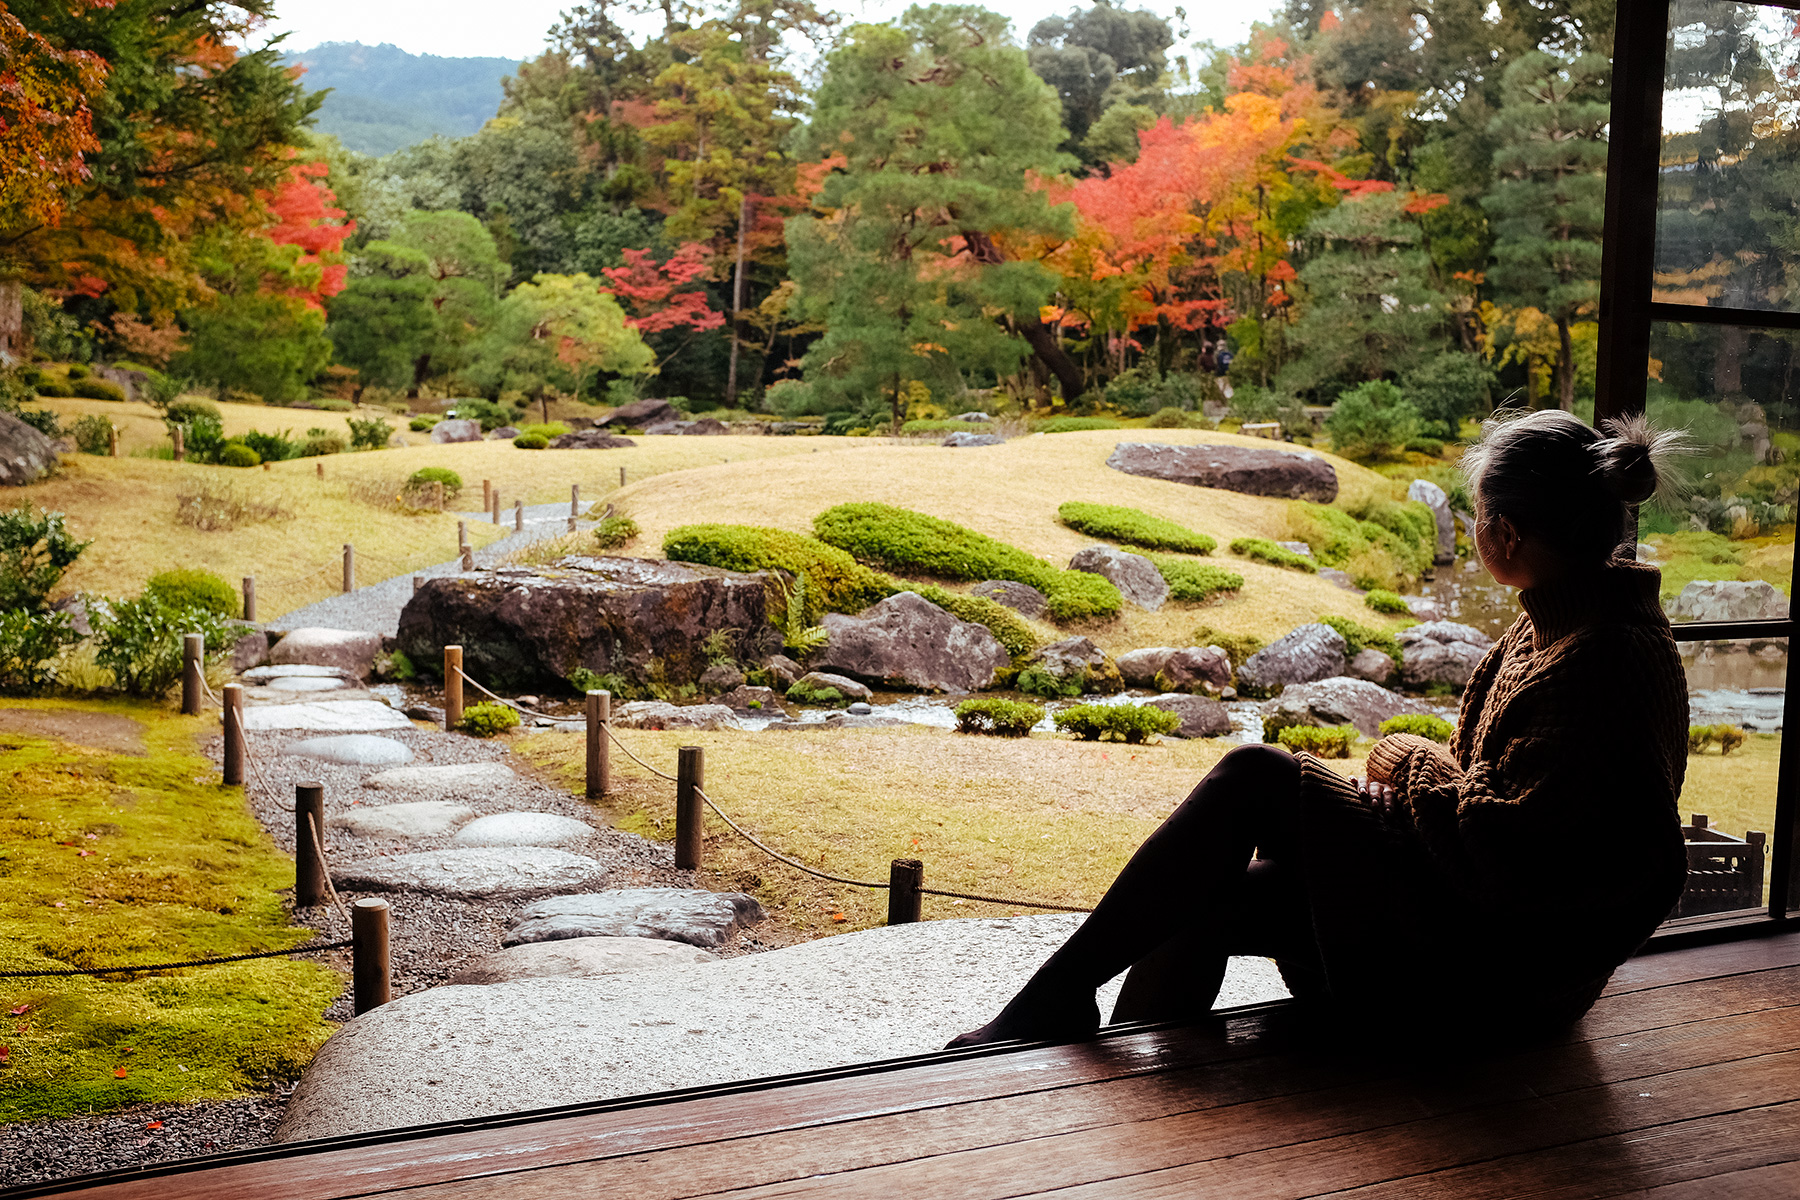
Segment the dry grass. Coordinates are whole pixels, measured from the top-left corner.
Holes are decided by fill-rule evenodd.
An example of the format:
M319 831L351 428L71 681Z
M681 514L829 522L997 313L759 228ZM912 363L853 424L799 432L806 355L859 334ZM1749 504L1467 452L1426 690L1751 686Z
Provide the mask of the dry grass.
M1094 903L1140 843L1230 747L1217 741L1169 741L1149 746L1085 743L1041 736L1020 740L981 738L916 727L816 733L672 732L630 731L622 735L635 753L672 774L679 745L705 747L707 792L738 822L777 849L825 871L882 882L894 857L921 858L929 887L1082 906ZM715 888L746 890L770 907L786 930L804 937L883 924L886 894L812 879L767 858L708 815L706 861ZM664 840L673 838L673 786L649 776L615 751L615 796L600 805L619 827ZM546 733L513 737L514 747L574 792L581 788L585 739L577 733ZM927 897L926 916L1002 915L1031 911ZM1362 758L1331 763L1346 775L1361 772Z
M218 404L225 434L231 438L255 430L272 433L288 430L291 436L303 439L307 429L317 427L349 438L348 419L384 418L411 443L429 443L428 434L408 432L407 419L382 409L362 406L349 413L236 403ZM138 402L119 403L77 398L53 398L42 401L40 406L56 412L66 426L83 415L98 414L107 417L120 431L120 455L129 456L136 450L169 445L169 436L161 417L149 404ZM189 395L186 399L211 399Z

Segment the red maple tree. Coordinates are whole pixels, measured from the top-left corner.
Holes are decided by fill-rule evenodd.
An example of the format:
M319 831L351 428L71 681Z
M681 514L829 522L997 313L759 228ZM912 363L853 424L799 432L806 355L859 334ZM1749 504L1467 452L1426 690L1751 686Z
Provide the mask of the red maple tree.
M710 270L706 245L688 241L668 260L658 265L650 249L623 250L626 266L601 270L612 285L600 289L617 297L631 314L625 323L645 334L686 327L696 332L716 328L724 324L724 314L710 307L704 287L696 283Z

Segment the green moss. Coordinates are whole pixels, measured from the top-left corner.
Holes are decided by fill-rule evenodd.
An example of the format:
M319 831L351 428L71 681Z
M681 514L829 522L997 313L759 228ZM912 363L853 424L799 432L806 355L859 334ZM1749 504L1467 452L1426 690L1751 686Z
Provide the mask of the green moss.
M1233 540L1228 547L1234 553L1278 566L1297 570L1307 573L1317 573L1317 563L1311 558L1287 549L1268 539L1247 537Z
M678 527L667 534L662 547L667 558L745 572L774 569L805 575L809 581L807 622L815 622L823 611L855 613L900 589L891 580L857 562L850 552L811 537L778 529L741 525L703 524Z
M835 687L816 687L807 683L803 679L795 682L786 693L786 698L798 704L831 707L846 706L852 701Z
M1039 646L1039 639L1030 626L1017 612L988 598L949 591L937 585L923 585L913 589L923 598L961 619L986 626L1015 659L1027 654Z
M1365 648L1374 648L1389 656L1397 669L1403 664L1402 649L1394 636L1386 631L1373 629L1344 617L1334 616L1321 616L1318 622L1333 628L1344 637L1346 644L1346 657L1352 657Z
M27 970L206 957L288 948L311 940L313 931L288 925L281 892L293 886L293 867L247 810L240 789L221 787L215 766L195 752L195 739L212 728L205 718L182 718L152 704L120 702L14 702L5 707L58 712L57 720L142 721L147 756L103 750L8 730L0 765L13 783L0 809L0 969ZM8 1019L9 1066L0 1071L0 1121L52 1118L142 1103L224 1098L269 1081L295 1078L331 1030L322 1014L342 991L343 979L316 960L269 959L136 977L5 980L0 1003L27 1011Z
M1237 573L1216 565L1162 555L1153 554L1147 556L1169 585L1169 599L1180 602L1198 603L1208 600L1217 595L1242 589L1244 578Z
M1063 524L1081 533L1144 548L1205 555L1217 547L1215 538L1134 508L1072 501L1059 505L1058 518Z

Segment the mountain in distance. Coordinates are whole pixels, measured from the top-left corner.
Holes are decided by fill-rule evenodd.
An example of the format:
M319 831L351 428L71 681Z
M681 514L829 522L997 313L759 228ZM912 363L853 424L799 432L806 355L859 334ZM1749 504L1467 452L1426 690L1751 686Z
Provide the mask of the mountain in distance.
M391 44L367 46L354 42L333 42L283 56L286 63L306 68L302 83L309 90L331 89L318 113L315 129L334 135L349 149L379 157L439 134L456 137L472 134L496 113L503 97L501 79L517 71L519 61L502 58L456 58L411 54Z

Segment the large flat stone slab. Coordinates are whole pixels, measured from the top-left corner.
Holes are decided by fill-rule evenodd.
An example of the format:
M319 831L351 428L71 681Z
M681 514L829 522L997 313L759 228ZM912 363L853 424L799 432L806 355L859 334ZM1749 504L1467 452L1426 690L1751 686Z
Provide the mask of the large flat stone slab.
M586 886L598 886L608 873L605 865L592 858L553 848L529 847L516 848L470 847L387 856L345 864L333 870L332 879L338 888L369 891L418 892L448 896L475 897L515 894L535 894Z
M589 841L595 834L594 828L585 822L556 814L537 812L510 812L480 817L459 830L453 839L458 845L481 846L559 846Z
M382 649L381 634L355 630L344 630L319 627L301 627L288 632L271 648L268 658L272 665L306 665L338 668L357 680L365 678L372 672L375 658Z
M412 728L411 721L404 715L378 700L346 699L246 706L243 728L252 732L275 731L333 731L356 732Z
M548 942L532 943L505 948L476 961L446 982L458 985L488 985L517 979L554 977L583 978L719 960L708 950L666 940L634 937L586 937Z
M1306 499L1328 504L1337 496L1339 485L1335 471L1322 456L1306 451L1273 449L1220 443L1187 445L1121 442L1107 460L1107 465L1124 473L1203 487L1223 489L1251 495Z
M349 678L348 672L336 667L302 664L289 664L278 666L260 666L244 671L241 677L245 680L253 682L264 682L278 678L293 677L328 678L342 679Z
M479 987L446 986L408 995L354 1019L331 1037L304 1074L275 1137L288 1142L833 1067L938 1050L953 1036L986 1022L1079 923L1080 916L1058 914L1002 920L940 920L867 930L725 961L585 978L532 978ZM1233 959L1219 1003L1234 1006L1286 996L1272 965L1263 959ZM1101 1013L1109 1013L1118 981L1102 991Z
M343 829L359 836L430 837L447 834L476 816L473 809L443 801L421 801L383 805L356 806L348 812L333 815L327 819L328 826Z
M519 781L516 773L500 761L471 763L400 767L376 773L364 780L364 787L384 790L403 791L473 792L488 788L508 786Z
M639 888L549 898L526 907L503 934L502 943L507 946L585 936L617 936L659 938L704 947L723 945L735 930L763 920L762 908L752 897L739 893L716 893L697 889Z
M410 748L390 738L364 734L352 734L308 739L288 745L283 753L342 765L361 766L387 765L412 761L414 754Z
M335 676L279 676L268 680L262 685L273 691L292 692L322 692L340 690L347 686L346 681Z

